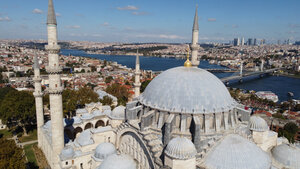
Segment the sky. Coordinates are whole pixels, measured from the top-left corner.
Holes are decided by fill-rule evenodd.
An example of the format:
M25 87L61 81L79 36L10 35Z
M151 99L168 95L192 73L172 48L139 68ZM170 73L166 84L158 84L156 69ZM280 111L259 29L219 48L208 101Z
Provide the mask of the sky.
M277 40L283 41L289 39L292 41L300 41L300 0L53 0L57 17L59 40L93 41L102 42L156 42L183 43L191 41L193 20L196 6L198 3L199 27L199 42L227 42L238 37L264 39L268 42L277 42ZM46 24L48 0L0 0L0 39L47 39Z

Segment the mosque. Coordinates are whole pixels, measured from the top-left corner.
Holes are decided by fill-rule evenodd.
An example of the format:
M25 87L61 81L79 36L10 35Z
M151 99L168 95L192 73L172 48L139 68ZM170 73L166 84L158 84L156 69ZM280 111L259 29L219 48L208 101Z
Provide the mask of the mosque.
M197 58L198 47L198 16L196 8L194 20L192 42L190 47L192 51L191 62L188 58L182 67L176 67L165 71L152 80L143 93L139 94L140 82L140 72L139 57L136 58L135 83L135 98L125 106L119 106L111 110L110 106L104 106L100 103L91 103L76 111L76 116L71 119L63 119L62 98L63 88L60 77L62 69L59 65L59 54L60 47L57 42L57 24L52 0L49 0L47 25L48 33L48 43L45 47L48 52L49 63L47 67L50 83L49 87L51 120L44 123L40 70L37 57L34 58L34 74L37 123L38 133L38 145L42 150L51 168L56 169L159 169L278 169L286 168L300 169L300 146L288 143L285 138L278 138L277 133L270 131L266 122L258 116L250 116L250 111L246 110L231 97L226 87L217 77L203 69L198 68L199 62Z

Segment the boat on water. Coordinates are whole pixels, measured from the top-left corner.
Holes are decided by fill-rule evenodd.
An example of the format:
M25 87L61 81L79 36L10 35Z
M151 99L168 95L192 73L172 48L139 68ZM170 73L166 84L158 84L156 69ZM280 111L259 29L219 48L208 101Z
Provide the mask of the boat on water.
M290 92L289 92L286 94L290 97L294 97L294 93Z
M275 102L275 103L278 102L278 96L274 93L270 91L259 91L255 93L257 97L262 98L260 99L265 99Z

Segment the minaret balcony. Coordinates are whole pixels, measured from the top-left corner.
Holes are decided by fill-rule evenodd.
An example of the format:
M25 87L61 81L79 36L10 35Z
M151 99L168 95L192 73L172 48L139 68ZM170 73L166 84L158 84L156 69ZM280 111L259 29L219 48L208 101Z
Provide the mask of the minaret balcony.
M49 74L57 74L62 72L62 67L60 66L46 66L46 69Z
M192 50L199 50L200 48L201 47L197 44L192 44L190 45Z
M140 87L141 85L141 83L134 83L134 87Z
M39 77L34 77L33 80L35 82L39 82L39 83L43 80Z
M141 71L135 71L134 75L135 74L136 75L140 75L141 73Z
M34 97L42 97L43 96L43 92L39 91L34 91L36 92L33 92Z
M62 86L60 87L55 87L54 89L50 88L47 90L49 94L62 94L62 93L64 89Z
M55 54L59 53L60 49L61 49L59 45L55 44L51 44L53 45L45 45L45 49L50 53Z

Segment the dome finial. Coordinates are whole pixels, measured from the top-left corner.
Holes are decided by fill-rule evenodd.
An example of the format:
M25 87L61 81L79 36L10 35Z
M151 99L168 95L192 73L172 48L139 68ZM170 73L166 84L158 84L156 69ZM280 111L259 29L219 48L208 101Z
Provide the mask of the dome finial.
M187 47L187 59L184 64L184 67L192 67L192 64L190 60L189 59L189 47Z

